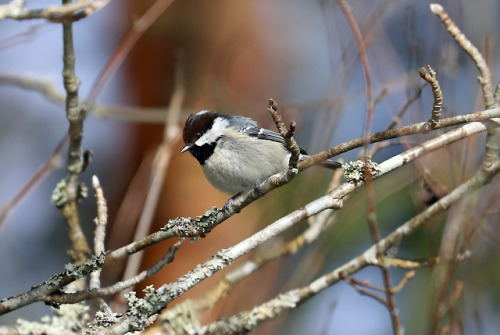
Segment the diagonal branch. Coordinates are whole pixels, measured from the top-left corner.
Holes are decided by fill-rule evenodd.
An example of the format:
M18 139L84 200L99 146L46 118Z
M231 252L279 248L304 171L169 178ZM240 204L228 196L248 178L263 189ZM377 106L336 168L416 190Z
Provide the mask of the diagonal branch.
M351 275L371 264L378 263L378 250L384 252L393 246L399 244L402 239L410 235L433 217L449 209L451 205L467 194L483 186L500 172L500 161L496 161L492 170L483 175L481 170L470 179L456 188L450 193L421 213L399 227L393 232L358 256L329 273L318 278L306 286L286 292L246 312L242 312L226 319L222 319L206 326L200 327L196 330L196 334L225 334L246 333L256 328L259 324L277 317L295 308L302 303L341 280L347 275Z
M481 86L485 103L487 109L493 108L497 105L493 94L491 73L486 61L479 51L461 31L441 5L437 4L431 4L430 7L431 11L438 16L445 27L461 48L471 57L480 73L478 79Z

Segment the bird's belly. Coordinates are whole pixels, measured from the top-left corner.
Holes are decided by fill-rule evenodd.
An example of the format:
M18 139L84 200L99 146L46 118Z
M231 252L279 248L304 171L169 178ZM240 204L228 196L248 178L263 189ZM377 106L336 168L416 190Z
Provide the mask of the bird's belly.
M251 149L255 152L243 152L240 150L237 154L233 151L221 150L215 150L213 159L208 160L203 166L203 170L206 177L215 188L232 195L250 190L270 176L286 169L288 165L288 157L272 155L269 151L260 150L255 146ZM250 157L258 157L258 160L250 159ZM213 162L226 162L223 164L216 164ZM230 154L224 155L225 152Z

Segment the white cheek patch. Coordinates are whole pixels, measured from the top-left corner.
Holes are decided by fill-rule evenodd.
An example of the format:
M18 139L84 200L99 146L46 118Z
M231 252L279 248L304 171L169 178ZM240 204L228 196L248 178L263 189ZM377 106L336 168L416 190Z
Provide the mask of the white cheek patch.
M227 128L229 124L228 120L224 119L220 117L217 117L214 121L214 122L210 130L208 131L198 139L195 143L196 146L202 146L206 144L215 143L218 138L225 134Z

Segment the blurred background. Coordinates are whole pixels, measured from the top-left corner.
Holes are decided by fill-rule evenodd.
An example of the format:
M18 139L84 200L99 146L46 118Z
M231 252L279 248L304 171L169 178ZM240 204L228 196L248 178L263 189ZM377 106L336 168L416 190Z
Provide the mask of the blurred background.
M260 125L273 129L274 125L266 110L269 97L275 99L285 120L297 122L296 139L310 154L363 135L366 107L365 84L355 40L344 14L336 1L233 1L227 0L206 1L176 0L143 35L117 72L107 81L95 104L115 107L116 113L90 113L85 123L84 148L93 151L93 161L81 179L90 187L92 174L99 176L109 205L108 250L130 243L143 210L164 133L165 110L175 89L175 71L183 73L185 94L178 126L191 113L204 109L254 117ZM63 104L21 84L36 79L62 93L62 34L60 25L39 20L24 21L0 20L0 204L3 215L0 228L0 298L18 294L62 270L70 260L66 252L68 244L64 220L49 200L56 183L65 176L66 146L53 156L57 167L48 171L11 211L7 206L60 143L67 129ZM411 100L401 121L404 125L429 119L433 96L418 75L418 69L429 64L437 71L444 96L445 117L484 109L477 81L478 72L470 59L458 47L432 12L427 1L376 1L356 0L348 2L365 38L372 77L374 97L378 97L372 132L383 130ZM465 288L447 318L464 333L493 334L500 326L498 318L500 291L498 197L494 185L457 203L446 217L439 217L401 244L397 255L412 258L437 257L447 231L464 229L460 222L468 221L475 234L464 234L454 245L472 251L472 258L454 269L448 287L451 291L457 281L463 282ZM282 292L305 284L351 259L372 245L366 219L364 191L358 191L347 202L332 226L316 243L287 258L274 261L238 285L229 298L223 299L214 311L203 316L203 323L246 310ZM183 246L173 263L145 283L157 286L173 281L221 249L230 247L283 215L325 193L332 173L311 167L290 184L257 201L201 239ZM484 138L479 135L421 159L420 166L409 165L381 178L376 184L377 212L382 237L425 208L420 167L425 166L445 193L470 177L483 154ZM341 281L288 315L258 327L257 334L389 334L392 328L386 307ZM131 26L154 2L149 1L111 1L104 9L74 24L77 77L81 78L80 99L86 99L96 79ZM180 137L176 139L157 203L146 231L156 231L174 217L200 215L213 206L222 206L229 196L211 188L194 157L179 154L183 144ZM499 66L498 50L500 2L487 0L471 1L448 0L441 3L465 34L485 54L494 74ZM444 289L433 269L421 269L395 297L402 321L409 334L425 333L434 315L435 302ZM52 310L40 302L0 317L0 325L13 325L19 317L35 321ZM92 241L95 200L93 193L81 203L82 225ZM146 250L141 267L146 269L162 257L170 241ZM378 163L406 149L404 144L396 141L380 150L374 158ZM354 277L382 286L380 269L367 268ZM222 272L190 291L187 297L197 297L219 282ZM115 264L105 271L105 284L121 279L124 264ZM306 222L272 243L279 244L307 227ZM436 134L409 137L406 145L413 146ZM27 8L40 8L53 2L42 0L27 3ZM357 160L359 150L337 157L346 161ZM405 275L404 270L390 270L395 284ZM122 107L138 107L134 117L120 112Z

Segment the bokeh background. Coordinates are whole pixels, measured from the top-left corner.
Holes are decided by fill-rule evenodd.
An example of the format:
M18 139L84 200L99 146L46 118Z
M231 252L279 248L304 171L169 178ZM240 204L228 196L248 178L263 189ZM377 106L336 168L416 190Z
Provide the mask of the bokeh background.
M107 248L114 249L129 242L143 207L156 152L163 138L162 108L168 106L174 86L176 69L185 74L185 95L181 120L202 108L252 117L263 126L274 127L266 110L268 98L275 98L286 120L298 122L296 141L312 153L363 135L366 108L365 87L354 36L337 1L236 1L226 0L206 1L176 0L145 33L117 72L107 81L97 100L97 105L132 106L157 113L152 122L136 122L119 115L101 116L91 113L85 122L84 147L93 151L93 161L81 179L89 186L92 174L99 176L109 203L110 222ZM436 71L444 94L446 116L468 113L484 108L476 79L478 74L472 61L462 52L429 9L428 1L375 1L357 0L348 2L366 40L375 97L385 92L375 111L373 131L384 130L406 103L416 95L423 83L417 69L430 63ZM62 91L62 27L40 20L23 22L4 20L0 22L0 205L8 203L51 154L68 129L63 106L33 90L13 85L10 76L42 80ZM65 176L65 147L59 156L59 167L44 177L5 218L0 229L0 298L18 294L59 271L70 261L66 253L68 245L64 221L49 199L57 182ZM273 262L240 284L212 313L202 316L205 322L246 310L282 292L304 284L357 255L371 245L362 190L351 197L333 225L318 242L293 256ZM325 192L332 173L314 167L301 174L296 180L253 204L217 228L205 238L184 246L176 256L176 261L145 283L157 286L172 281L223 248L229 247L276 219ZM388 311L375 300L362 296L346 283L339 283L284 317L259 327L257 334L387 334L392 331ZM474 256L460 267L456 276L467 285L456 307L464 333L493 334L500 328L499 314L498 216L486 217L482 227L468 245ZM80 96L83 100L133 21L144 13L153 1L111 1L103 10L74 24L77 75L81 79ZM150 231L158 230L169 218L200 215L212 206L222 206L229 197L211 188L194 158L179 153L183 143L179 137L167 171ZM393 172L375 183L381 235L387 234L424 208L418 193L420 179L414 165ZM500 2L491 0L469 1L448 0L440 2L473 43L485 53L494 73L499 65L498 51ZM428 326L435 296L432 269L421 269L396 297L402 322L410 334L424 333ZM482 136L448 147L423 161L444 187L452 188L470 176L482 153ZM470 199L404 242L398 252L412 259L436 256L439 250L443 224L463 219L466 212L472 222L480 215L475 199ZM417 101L411 104L402 120L403 125L428 119L433 100L428 86ZM34 321L52 311L40 302L1 317L0 324L11 325L20 317ZM91 195L81 203L82 223L91 240L95 210L95 198ZM170 244L162 243L144 253L143 269L157 261ZM380 270L368 267L355 276L380 286ZM380 151L374 161L382 161L405 148L397 143ZM218 274L187 294L196 297L214 285L222 274ZM108 284L120 278L123 269L119 263L105 272ZM52 1L27 1L30 8L44 7ZM341 156L344 161L357 160L358 150ZM410 137L410 146L433 135ZM393 270L395 283L404 275L404 271ZM302 227L272 243L282 243Z

